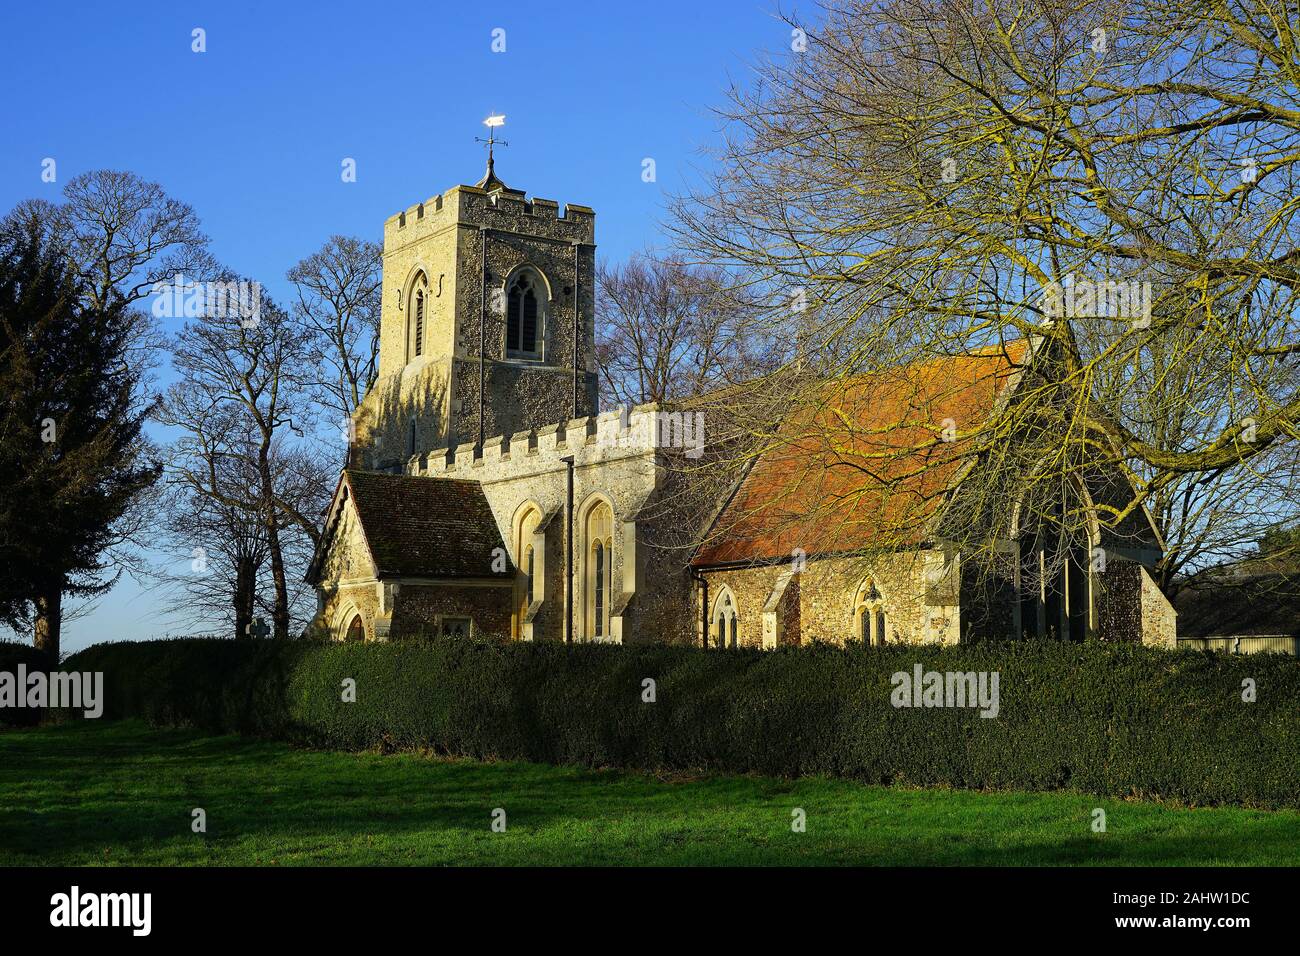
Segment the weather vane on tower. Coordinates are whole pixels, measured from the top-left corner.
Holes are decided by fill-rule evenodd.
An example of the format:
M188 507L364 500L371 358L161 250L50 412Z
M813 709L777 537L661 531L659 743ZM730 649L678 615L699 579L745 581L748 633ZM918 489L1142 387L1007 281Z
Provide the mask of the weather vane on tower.
M506 141L496 139L495 132L496 128L503 126L505 121L505 114L491 114L483 122L489 129L489 137L485 139L476 136L475 141L486 144L488 151L488 158L486 174L478 186L485 188L505 185L494 174L494 146L498 144L505 146L510 145Z

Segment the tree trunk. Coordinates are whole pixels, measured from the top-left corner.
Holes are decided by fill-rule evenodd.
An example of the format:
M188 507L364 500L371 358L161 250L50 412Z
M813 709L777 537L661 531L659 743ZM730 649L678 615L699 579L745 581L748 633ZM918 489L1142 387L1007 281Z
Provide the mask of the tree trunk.
M267 535L275 597L273 613L273 636L277 639L287 639L289 635L289 616L286 575L278 530L277 510L274 497L273 482L269 461L269 438L263 441L259 456L259 469L262 486L263 509Z
M36 648L46 653L56 668L60 660L62 580L47 585L43 593L36 598L36 614L34 632L34 643Z
M268 515L268 533L275 597L273 613L273 636L278 639L286 639L289 635L289 613L287 601L287 586L283 559L275 514L273 510Z
M253 560L248 557L239 557L236 563L236 577L234 601L235 609L235 637L239 639L252 638L251 627L253 620L256 572Z

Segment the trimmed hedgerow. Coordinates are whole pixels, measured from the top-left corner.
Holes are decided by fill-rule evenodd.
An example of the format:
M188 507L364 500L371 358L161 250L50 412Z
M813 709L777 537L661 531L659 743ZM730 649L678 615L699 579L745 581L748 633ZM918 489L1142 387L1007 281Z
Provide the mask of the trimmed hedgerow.
M269 736L325 748L428 748L444 754L586 765L799 776L820 773L878 783L1034 790L1065 789L1105 795L1158 797L1186 803L1300 807L1300 664L1290 657L1162 651L1127 645L1032 642L964 647L814 648L720 652L681 647L482 643L467 641L378 644L196 640L97 645L74 656L65 667L106 672L106 717L142 717L154 723ZM977 709L893 707L891 676L919 663L927 670L999 673L1000 713L983 719ZM356 703L342 702L344 680L356 680ZM643 702L644 680L654 679L655 702ZM1243 702L1243 681L1254 681L1256 701Z
M27 673L38 672L48 673L52 670L51 659L47 654L31 645L9 640L0 640L0 673L7 673L16 676L18 664L25 664ZM43 708L14 707L0 706L0 725L21 726L33 726L40 722L43 715Z

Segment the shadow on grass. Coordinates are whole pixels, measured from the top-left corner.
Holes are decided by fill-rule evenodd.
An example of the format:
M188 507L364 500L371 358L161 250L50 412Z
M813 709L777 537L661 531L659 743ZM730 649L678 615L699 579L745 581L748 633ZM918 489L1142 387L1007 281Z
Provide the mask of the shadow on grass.
M645 774L516 763L484 763L401 754L389 756L296 750L283 744L145 726L138 722L86 723L0 732L0 862L15 864L247 864L292 863L773 865L778 864L954 865L1294 864L1300 861L1300 813L1230 809L1187 810L1068 794L983 793L867 787L843 780L707 777L670 782ZM1109 833L1091 833L1091 810L1099 805L1108 812ZM507 813L506 833L493 833L489 825L496 807ZM806 811L807 831L791 832L791 811ZM207 833L190 829L195 807L206 811Z

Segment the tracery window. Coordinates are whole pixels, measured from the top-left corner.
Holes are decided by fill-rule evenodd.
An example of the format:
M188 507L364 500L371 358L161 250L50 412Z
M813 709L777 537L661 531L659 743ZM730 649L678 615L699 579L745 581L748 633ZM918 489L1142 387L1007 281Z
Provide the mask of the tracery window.
M532 270L526 269L517 274L510 282L507 291L506 355L513 358L540 358L542 351L541 347L544 313L544 285Z
M711 629L714 646L721 648L735 648L739 646L739 629L738 625L739 615L734 596L728 587L724 586L715 601Z
M882 596L872 579L868 578L859 586L854 599L853 625L853 638L868 645L883 646L887 639L887 621Z

